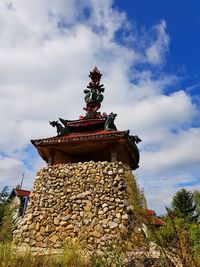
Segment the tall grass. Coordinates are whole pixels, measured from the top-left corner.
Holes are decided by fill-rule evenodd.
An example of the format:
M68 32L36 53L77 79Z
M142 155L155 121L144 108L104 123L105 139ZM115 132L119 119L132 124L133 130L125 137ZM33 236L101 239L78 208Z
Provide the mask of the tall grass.
M168 213L168 217L166 221L165 225L158 229L153 226L149 230L151 234L150 238L152 238L155 243L157 243L162 250L165 254L167 258L171 260L171 262L175 263L175 266L190 267L200 267L200 255L199 251L200 245L199 237L193 230L198 230L200 229L198 225L194 226L186 222L185 222L183 218L179 218L173 217L171 213Z
M2 244L1 242L0 247L0 267L69 267L78 267L76 266L85 267L89 267L91 266L89 258L83 254L80 250L76 245L65 248L62 254L56 255L51 254L51 251L46 255L39 253L33 253L29 250L23 251L18 251L18 249L13 247L11 243Z

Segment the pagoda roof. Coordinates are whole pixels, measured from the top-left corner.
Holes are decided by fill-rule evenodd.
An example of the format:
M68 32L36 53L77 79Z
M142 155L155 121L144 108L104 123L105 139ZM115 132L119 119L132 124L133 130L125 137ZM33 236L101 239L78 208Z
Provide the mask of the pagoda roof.
M76 120L66 120L59 118L59 119L62 123L68 130L68 135L70 135L76 133L86 133L91 132L102 131L104 130L104 126L107 119L107 114L106 116L102 116L95 118L83 118ZM114 127L116 131L116 126L114 126ZM62 136L62 134L58 135L61 136Z
M87 140L96 140L112 138L112 139L117 138L123 137L127 136L128 132L129 131L119 131L115 130L111 131L102 130L102 131L95 132L73 133L66 135L62 136L58 136L41 139L33 140L31 140L32 144L36 146L39 145L47 145L52 144L69 142Z
M113 146L120 146L124 150L125 150L127 155L129 159L129 163L132 169L136 169L138 167L139 159L139 152L134 140L134 136L129 135L129 131L120 131L114 130L110 131L102 130L103 131L92 132L76 133L72 133L62 136L58 136L35 140L31 140L32 144L36 147L41 157L47 162L50 149L52 150L62 151L66 153L73 154L82 154L87 153L94 152L98 153L107 148Z

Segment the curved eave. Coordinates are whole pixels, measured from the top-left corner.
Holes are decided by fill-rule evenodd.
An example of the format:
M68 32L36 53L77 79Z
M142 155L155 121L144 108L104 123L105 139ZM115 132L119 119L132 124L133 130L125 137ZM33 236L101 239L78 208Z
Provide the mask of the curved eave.
M139 152L137 147L132 136L129 136L129 131L103 131L103 132L81 135L70 135L53 137L44 139L32 140L31 139L31 143L35 146L43 160L47 162L48 160L49 153L54 150L62 150L67 153L87 153L91 151L98 151L112 145L118 146L119 145L123 146L126 152L125 152L128 158L131 169L134 170L138 168L139 160Z
M126 143L125 144L127 152L129 156L130 164L132 170L134 170L138 168L139 166L140 155L139 152L137 145L129 138L126 139L128 139Z

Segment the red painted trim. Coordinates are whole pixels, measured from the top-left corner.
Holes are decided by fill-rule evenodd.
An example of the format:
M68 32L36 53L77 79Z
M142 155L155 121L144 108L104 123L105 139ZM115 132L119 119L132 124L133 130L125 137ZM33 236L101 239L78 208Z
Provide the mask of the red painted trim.
M156 215L154 210L147 209L146 214L147 212L147 216L152 224L159 225L164 225L165 223L165 222L154 216L156 216Z
M103 118L95 119L91 120L87 120L81 119L83 120L73 121L74 122L71 121L66 123L67 126L74 127L82 127L90 125L100 124L105 122L107 118L105 117Z
M165 222L155 217L151 217L150 219L151 223L155 224L156 225L164 225L165 223Z
M92 138L102 140L100 139L107 138L114 138L119 137L117 138L124 137L125 135L125 131L115 131L117 130L112 131L108 131L102 130L104 131L100 131L91 133L76 133L68 134L63 136L59 136L47 138L44 139L32 140L32 143L37 146L38 145L45 144L58 143L63 142L80 141L84 140L84 142L87 138L90 139Z
M147 209L147 214L148 216L152 216L155 215L155 211L153 210Z
M30 195L31 191L19 189L15 189L15 191L17 194L17 195L21 197L28 196Z

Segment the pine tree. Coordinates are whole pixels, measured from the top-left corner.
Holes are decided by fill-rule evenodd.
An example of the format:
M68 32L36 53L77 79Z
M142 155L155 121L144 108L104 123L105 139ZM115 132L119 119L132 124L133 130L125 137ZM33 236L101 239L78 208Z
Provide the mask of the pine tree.
M185 189L181 189L175 194L172 200L171 207L171 209L175 216L179 217L180 218L184 218L186 221L191 222L197 222L199 217L194 200L192 192L188 191Z

